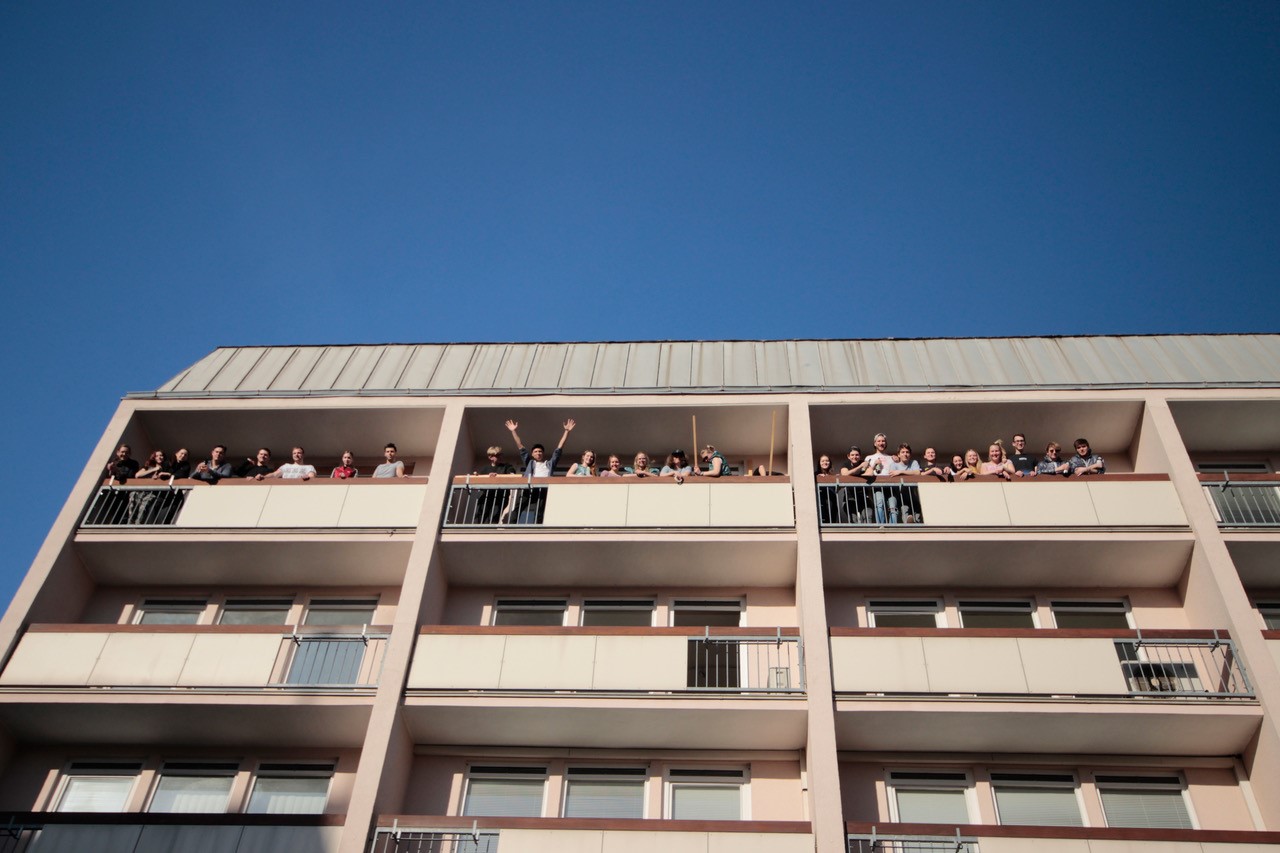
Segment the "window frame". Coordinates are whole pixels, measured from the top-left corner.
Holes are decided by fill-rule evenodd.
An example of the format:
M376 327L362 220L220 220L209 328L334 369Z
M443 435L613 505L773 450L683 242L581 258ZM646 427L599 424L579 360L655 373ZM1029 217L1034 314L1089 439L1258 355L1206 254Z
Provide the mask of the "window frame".
M1280 630L1280 600L1265 600L1254 602L1254 607L1263 621L1263 630ZM1268 623L1268 611L1273 612L1277 623L1276 627L1271 627Z
M376 624L377 610L381 596L358 596L348 597L336 596L309 597L305 603L301 617L301 625L319 628L366 627ZM309 619L315 609L334 612L369 612L369 622L311 623Z
M997 789L1003 787L1047 788L1059 788L1070 791L1074 796L1080 827L1090 827L1089 819L1079 775L1072 771L1059 772L1045 771L1007 770L990 770L987 775L987 781L989 786L997 823L1001 825L1034 825L1039 826L1043 824L1006 824L1001 816L1000 804ZM1015 776L1026 777L1021 779L1005 778L996 778L1002 776Z
M974 816L978 813L976 793L973 774L969 769L961 770L934 768L899 768L889 768L885 775L885 780L890 817L892 822L903 822L900 816L897 794L898 790L957 790L962 793L966 814L966 825L975 823ZM936 778L923 778L928 775Z
M971 626L965 624L965 610L974 613L1029 613L1031 625L1027 626L1001 626L996 630L1037 630L1041 628L1038 615L1038 608L1034 599L1029 598L991 599L970 598L972 599L957 599L956 608L961 628L988 629L989 626Z
M504 611L504 604L506 610L516 612L552 612L558 609L560 616L559 623L546 627L564 627L567 620L568 604L568 596L554 597L495 597L489 613L489 625L495 627L524 627L518 623L504 625L498 622L499 614Z
M668 608L668 627L676 627L677 613L681 611L701 611L729 613L734 612L738 613L737 627L742 627L746 625L746 605L743 597L728 597L721 599L673 599Z
M867 621L868 627L900 627L898 626L882 626L877 624L877 613L891 614L896 613L907 615L926 615L931 606L935 628L946 628L945 606L941 597L912 599L904 598L887 598L867 599L866 604Z
M532 781L536 779L541 785L538 818L546 816L548 808L548 781L550 777L548 764L533 765L511 764L468 764L459 806L460 816L483 817L470 815L467 811L472 791L472 783L476 780L519 780Z
M137 793L137 787L144 768L144 763L139 760L84 759L69 762L62 768L59 779L50 801L49 811L59 813L91 813L84 810L64 810L63 805L73 781L77 779L129 779L129 784L119 810L111 813L127 813L131 802Z
M656 600L652 598L592 598L583 600L578 609L578 625L582 627L610 627L608 626L590 626L586 624L586 620L588 612L633 612L637 613L644 612L649 616L646 625L634 627L654 627L656 608Z
M648 805L650 786L650 773L647 767L639 766L625 766L621 765L594 767L587 765L568 765L563 772L561 790L561 799L559 813L563 818L569 818L568 812L569 798L572 784L577 776L579 781L638 782L640 786L640 819L648 818Z
M1105 826L1109 828L1113 826L1107 813L1103 790L1120 790L1177 791L1180 797L1191 828L1197 830L1201 828L1197 817L1185 778L1182 773L1160 773L1145 772L1121 773L1095 773L1092 780ZM1143 828L1141 827L1114 827L1118 828Z
M726 780L737 779L739 798L739 814L738 821L751 821L750 767L724 765L692 767L676 765L665 767L662 778L663 786L663 819L674 819L674 802L677 789L687 787L723 787L730 783Z
M218 608L216 624L221 625L277 625L286 626L290 625L289 616L296 601L293 597L246 597L226 598ZM271 612L282 608L284 612L281 622L239 622L229 623L224 620L228 612Z
M336 762L284 761L262 761L254 768L250 785L245 795L242 814L291 814L295 815L318 814L325 814L332 794L334 780L336 773ZM322 779L326 781L324 799L318 812L259 812L251 811L261 781L265 779L292 779L290 778Z
M1058 613L1119 613L1123 616L1128 630L1136 630L1136 624L1132 614L1132 608L1128 597L1114 599L1050 599L1049 609L1053 619L1055 629L1062 630L1076 630L1070 628L1062 629L1058 623Z
M209 599L179 596L171 598L157 596L143 598L134 605L129 624L138 625L195 625L202 624L209 605ZM195 615L195 620L190 622L144 622L147 613L190 613Z
M165 778L224 778L229 780L225 802L220 810L201 813L214 814L224 814L230 811L232 804L231 798L234 793L236 776L241 772L240 761L182 761L165 761L156 772L143 810L148 813L167 814L176 814L188 812L155 812L153 807Z

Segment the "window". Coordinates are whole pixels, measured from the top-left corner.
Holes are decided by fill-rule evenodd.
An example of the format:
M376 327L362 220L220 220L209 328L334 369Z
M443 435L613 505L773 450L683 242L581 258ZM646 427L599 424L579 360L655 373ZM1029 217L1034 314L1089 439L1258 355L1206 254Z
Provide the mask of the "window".
M967 628L1035 628L1032 602L1000 600L987 601L975 600L962 600L958 603L962 627Z
M740 600L677 600L672 604L671 625L678 627L738 627L741 623L742 604Z
M124 812L137 775L142 768L139 762L76 762L69 766L55 810L59 812Z
M1108 827L1157 828L1190 829L1194 828L1185 800L1183 782L1179 777L1113 776L1098 775L1096 781Z
M686 769L671 769L668 774L670 820L743 820L743 792L746 772L741 770Z
M293 599L269 598L229 599L223 607L218 624L231 625L286 625Z
M163 767L147 811L157 813L220 813L226 811L235 774L238 770L238 764L233 762L167 762Z
M893 794L891 799L896 821L910 823L933 823L957 825L970 823L968 798L969 782L966 773L915 771L897 771L890 774L890 783Z
M567 607L567 599L500 599L496 600L493 611L492 624L496 626L563 626Z
M1127 601L1085 601L1053 600L1051 605L1056 627L1060 629L1121 629L1126 630L1132 628L1129 619Z
M899 627L912 628L916 627L931 628L940 627L941 603L935 599L921 600L872 600L868 602L869 623L871 627Z
M1071 774L993 773L991 781L1000 823L1004 825L1057 826L1083 826L1075 779Z
M378 600L374 599L311 599L304 620L304 625L323 626L355 626L372 624Z
M334 769L333 763L264 763L259 766L246 812L250 814L320 814L324 812L330 782Z
M653 623L654 600L640 599L633 600L621 599L588 599L583 602L581 614L581 625L586 626L625 626L648 627Z
M1264 621L1265 627L1272 630L1280 629L1280 602L1258 602L1257 607Z
M188 599L145 599L137 609L134 620L135 624L146 625L158 625L165 624L188 625L197 624L207 605L206 600Z
M1235 462L1202 462L1196 464L1196 471L1204 473L1258 473L1263 474L1270 473L1270 466L1265 461L1239 461Z
M546 767L473 766L470 771L463 811L465 816L542 817Z
M632 818L639 819L644 817L644 797L647 772L644 768L619 768L571 767L567 770L564 818Z

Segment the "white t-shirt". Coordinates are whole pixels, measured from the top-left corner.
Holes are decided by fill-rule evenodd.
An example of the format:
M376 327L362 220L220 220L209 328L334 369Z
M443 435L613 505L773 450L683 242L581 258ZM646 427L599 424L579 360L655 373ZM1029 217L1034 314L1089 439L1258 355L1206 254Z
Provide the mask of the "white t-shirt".
M314 466L307 464L286 463L278 469L279 475L281 479L302 479L308 474L314 477L317 472Z
M867 469L867 473L875 473L878 469L882 472L891 463L895 461L894 457L884 453L876 452L865 458L869 464Z

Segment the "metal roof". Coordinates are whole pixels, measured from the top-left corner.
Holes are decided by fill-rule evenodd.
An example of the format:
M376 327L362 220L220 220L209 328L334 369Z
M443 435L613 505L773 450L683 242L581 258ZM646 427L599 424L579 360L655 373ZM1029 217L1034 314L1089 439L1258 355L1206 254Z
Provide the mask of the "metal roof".
M1192 387L1280 387L1280 334L1186 335L849 340L479 343L234 347L216 349L153 392L137 393L129 397L188 397L531 394L542 393L682 393L969 389Z

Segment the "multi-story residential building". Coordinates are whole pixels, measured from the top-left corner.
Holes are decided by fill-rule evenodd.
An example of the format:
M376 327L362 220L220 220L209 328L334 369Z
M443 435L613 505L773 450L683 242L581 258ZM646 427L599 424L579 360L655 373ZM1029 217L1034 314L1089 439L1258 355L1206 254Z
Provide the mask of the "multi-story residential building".
M888 341L689 342L232 348L217 350L154 392L128 394L111 420L0 626L0 810L11 815L0 851L496 851L503 853L713 853L961 850L988 853L1249 853L1280 847L1280 335ZM813 475L821 453L842 463L852 443L871 453L875 433L943 458L1025 433L1033 452L1084 436L1107 463L1105 475L946 481ZM236 463L268 445L279 459L295 444L321 469L314 480L133 481L104 485L103 466L122 442L141 460L149 450L188 448L194 461L223 444ZM563 477L585 450L632 459L712 444L733 473L721 478ZM480 475L492 445L518 464L508 419L524 440L554 446L574 419L555 477ZM407 477L370 478L393 441ZM326 475L349 449L361 476L343 481Z

